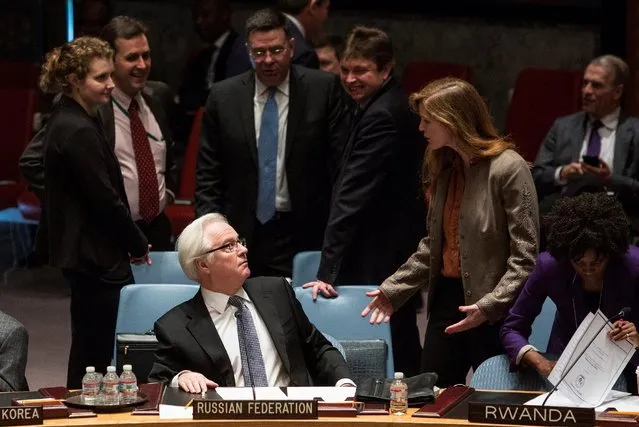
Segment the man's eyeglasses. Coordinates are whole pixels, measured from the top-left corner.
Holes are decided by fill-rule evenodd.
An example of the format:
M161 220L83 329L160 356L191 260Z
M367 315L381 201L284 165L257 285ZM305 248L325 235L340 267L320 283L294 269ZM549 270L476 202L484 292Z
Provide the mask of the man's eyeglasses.
M262 48L251 48L250 51L251 56L256 60L260 60L266 58L267 51L272 56L278 56L282 54L287 51L287 47L283 46L272 46L274 47Z
M227 243L223 245L213 249L206 251L199 256L203 256L214 252L219 250L223 250L224 252L231 253L239 250L240 246L246 247L246 240L243 238L238 238L238 239Z

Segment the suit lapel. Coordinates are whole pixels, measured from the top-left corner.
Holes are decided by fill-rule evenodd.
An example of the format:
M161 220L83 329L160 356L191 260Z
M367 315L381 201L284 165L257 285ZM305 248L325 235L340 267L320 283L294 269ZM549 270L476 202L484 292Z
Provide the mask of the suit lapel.
M286 349L286 341L276 307L276 304L272 297L270 290L261 284L254 284L251 286L245 286L244 288L251 299L267 328L285 369L290 374L291 370L290 361Z
M571 133L570 140L570 145L571 161L576 162L581 161L580 156L584 141L587 129L588 123L588 117L585 113L581 113L576 119L575 127L575 131Z
M192 317L187 323L187 328L212 361L212 365L219 373L220 378L223 378L228 386L235 386L235 381L232 368L229 357L218 333L213 323L200 291L195 296L190 302L191 313L188 314Z
M289 158L295 142L297 129L305 111L305 103L301 88L303 84L303 80L305 75L303 69L292 66L291 68L289 82L289 103L287 123L287 128L285 152L285 161Z
M615 136L614 147L614 158L612 168L613 171L618 174L623 174L628 157L628 153L631 143L633 135L632 127L627 125L626 117L622 115L619 118L619 122Z
M150 94L144 90L140 93L149 107L162 133L161 137L163 142L167 145L167 136L170 135L169 129L165 126L166 122L164 112L159 102Z
M240 98L240 113L242 125L245 134L245 138L252 158L256 166L258 165L257 156L257 144L255 128L254 102L255 86L255 76L254 72L250 72L242 81L243 86L241 91L238 95Z

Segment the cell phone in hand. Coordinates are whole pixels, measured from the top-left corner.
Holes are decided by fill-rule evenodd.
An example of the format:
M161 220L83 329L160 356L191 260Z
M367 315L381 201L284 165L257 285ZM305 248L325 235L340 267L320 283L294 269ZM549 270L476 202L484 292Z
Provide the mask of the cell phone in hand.
M583 155L582 157L583 163L593 167L597 167L597 169L600 165L600 161L599 157L595 156L587 155Z

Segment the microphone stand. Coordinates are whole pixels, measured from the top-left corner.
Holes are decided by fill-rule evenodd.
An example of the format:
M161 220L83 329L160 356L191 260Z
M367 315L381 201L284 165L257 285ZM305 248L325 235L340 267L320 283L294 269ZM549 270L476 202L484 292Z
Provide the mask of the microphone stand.
M608 325L612 325L612 322L624 317L626 314L626 309L622 309L619 313L606 320L604 323L593 336L568 368L563 374L555 386L551 390L547 395L543 402L541 406L545 406L546 403L550 396L556 391L557 391L558 387L576 364L585 352L599 335L602 330Z
M248 372L249 376L249 380L252 391L253 400L257 400L256 397L256 393L252 374L251 365L248 361L248 356L247 351L248 351L246 343L246 338L244 332L244 326L243 321L240 316L240 310L239 309L235 312L236 322L241 322L242 333L240 334L241 338L241 342L240 345L244 347L244 352L246 356ZM246 383L246 378L245 381Z

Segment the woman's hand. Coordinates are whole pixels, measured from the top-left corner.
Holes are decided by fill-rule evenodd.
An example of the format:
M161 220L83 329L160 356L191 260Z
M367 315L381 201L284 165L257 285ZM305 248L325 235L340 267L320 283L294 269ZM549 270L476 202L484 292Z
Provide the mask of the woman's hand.
M445 329L445 333L450 334L456 333L471 329L476 327L484 323L488 319L479 308L476 304L468 306L460 306L459 309L462 313L466 313L466 318L454 324L449 326Z
M635 324L632 322L624 320L619 320L614 323L612 328L608 334L612 340L617 341L623 339L628 339L635 347L639 347L639 337Z
M366 295L373 298L373 299L362 312L360 316L365 317L372 311L370 319L370 324L380 324L383 322L388 323L393 312L393 308L389 299L379 289L365 293Z
M533 367L540 375L544 377L548 377L552 371L557 361L551 361L546 358L536 351L531 350L525 353L521 361L523 365Z

